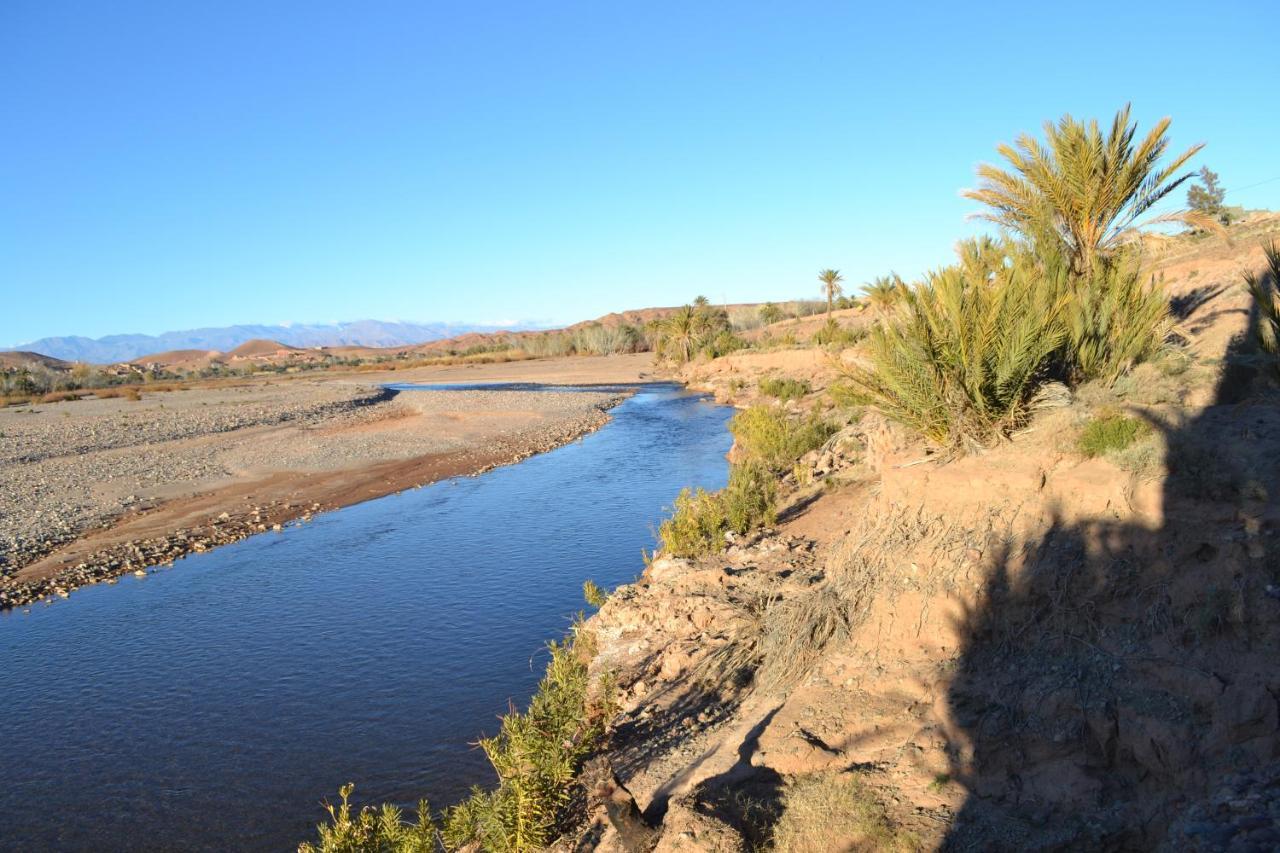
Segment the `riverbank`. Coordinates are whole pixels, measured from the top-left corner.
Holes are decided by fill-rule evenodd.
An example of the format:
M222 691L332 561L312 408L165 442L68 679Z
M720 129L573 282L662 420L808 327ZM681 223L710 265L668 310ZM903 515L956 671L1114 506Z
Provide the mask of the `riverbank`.
M553 392L497 390L458 390L396 393L370 383L296 380L142 395L141 399L92 399L0 410L0 493L7 509L0 521L0 608L20 606L47 596L65 596L77 587L140 571L326 511L453 476L474 474L557 447L606 424L608 410L624 396L614 391ZM587 364L575 372L543 364L540 377L630 377L630 373ZM416 373L395 376L396 382L448 379ZM498 381L480 373L472 381Z
M582 780L590 803L555 849L570 850L590 837L597 850L629 851L628 838L642 832L655 851L828 850L836 839L850 849L1272 849L1279 839L1275 644L1279 633L1274 456L1280 442L1276 384L1249 352L1251 305L1240 274L1264 266L1258 243L1207 238L1175 242L1156 263L1185 337L1113 384L1086 383L1037 409L1026 428L982 452L962 457L931 452L918 437L874 412L846 412L852 421L823 448L804 457L780 480L776 524L727 542L711 557L659 555L639 582L615 589L583 629L595 642L591 673L609 685L619 706L607 744ZM738 405L760 402L833 417L829 383L838 378L835 358L814 349L738 354L687 368L681 378ZM790 379L812 390L779 405L759 385L763 378ZM1086 447L1085 438L1116 422L1133 424L1131 435L1102 451Z

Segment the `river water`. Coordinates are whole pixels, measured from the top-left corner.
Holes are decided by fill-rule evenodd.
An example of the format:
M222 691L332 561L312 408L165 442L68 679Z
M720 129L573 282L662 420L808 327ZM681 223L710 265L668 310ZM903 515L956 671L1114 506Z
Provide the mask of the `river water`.
M458 478L318 516L311 522L182 559L173 569L76 591L67 601L0 616L0 850L292 850L324 816L319 803L353 780L358 802L389 801L411 806L421 795L443 807L493 777L474 739L495 732L509 701L523 705L542 673L544 641L563 634L582 604L581 583L586 577L608 587L635 579L665 509L685 484L719 489L727 477L728 409L674 386L646 386L613 411L613 422L578 442L474 478Z

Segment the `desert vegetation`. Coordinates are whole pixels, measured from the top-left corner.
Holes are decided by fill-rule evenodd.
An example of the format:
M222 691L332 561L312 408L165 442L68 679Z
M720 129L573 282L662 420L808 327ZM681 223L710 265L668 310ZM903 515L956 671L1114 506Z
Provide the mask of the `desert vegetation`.
M775 520L780 476L791 468L800 457L823 444L834 433L834 426L820 416L792 417L777 406L759 405L742 411L731 420L730 429L735 437L739 459L731 466L728 485L718 492L684 490L677 496L672 514L660 527L659 536L664 552L677 557L699 557L724 550L727 533L746 534Z
M868 338L866 363L845 370L855 400L873 405L943 449L962 450L986 445L1024 425L1044 384L1056 381L1072 386L1095 379L1111 384L1135 365L1156 355L1175 330L1161 282L1142 276L1139 250L1143 228L1163 222L1180 222L1196 227L1217 227L1197 210L1142 218L1192 175L1176 173L1202 147L1197 144L1164 164L1169 120L1162 120L1139 142L1127 107L1117 113L1108 132L1068 116L1046 125L1044 142L1025 136L998 149L1011 168L979 167L980 186L965 193L987 208L979 216L1001 227L1008 236L999 240L983 238L962 243L956 264L931 273L913 288L889 280L867 287L872 304L901 302L900 315L875 327Z
M489 851L530 851L544 848L562 826L576 776L584 758L598 748L613 710L609 679L590 679L587 666L594 652L594 642L579 618L566 640L550 643L547 670L525 712L512 710L502 718L499 734L479 741L498 777L496 789L474 789L470 797L434 816L426 800L420 803L414 820L407 820L397 807L364 808L353 815L349 804L350 784L340 789L341 804L327 807L331 819L317 828L317 842L302 843L299 853L363 853L370 850L415 853L420 851L478 849Z

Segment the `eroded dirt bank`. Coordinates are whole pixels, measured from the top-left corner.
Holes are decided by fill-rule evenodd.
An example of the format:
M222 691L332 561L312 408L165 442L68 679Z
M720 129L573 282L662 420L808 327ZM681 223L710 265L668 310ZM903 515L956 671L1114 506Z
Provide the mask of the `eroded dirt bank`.
M556 849L637 850L625 830L654 850L1270 850L1280 848L1280 544L1280 470L1280 387L1248 352L1251 316L1239 273L1262 264L1258 246L1202 241L1161 265L1187 342L1113 387L1087 387L1040 411L1029 428L999 447L958 460L928 454L910 435L875 415L865 416L801 461L776 527L731 543L723 554L699 560L658 558L638 583L615 590L588 626L599 645L592 670L616 683L621 707L608 749L592 765L581 823ZM691 377L724 399L750 402L760 375L792 375L811 381L816 393L790 407L824 406L821 390L834 376L830 361L783 350L694 366ZM1146 424L1140 439L1123 452L1086 459L1075 443L1089 419L1117 410Z
M0 608L20 605L48 595L66 595L76 587L160 564L324 511L452 476L472 474L559 446L603 425L619 393L480 390L393 393L379 387L331 381L294 381L143 395L142 400L96 399L0 410L0 498Z

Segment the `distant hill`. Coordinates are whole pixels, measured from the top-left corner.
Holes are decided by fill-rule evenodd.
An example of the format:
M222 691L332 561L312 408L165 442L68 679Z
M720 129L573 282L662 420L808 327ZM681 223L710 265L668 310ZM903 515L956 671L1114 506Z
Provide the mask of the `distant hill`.
M333 324L241 325L168 332L158 335L129 334L113 335L95 339L77 336L46 338L20 345L14 349L37 353L63 360L107 364L129 361L150 354L186 350L230 352L252 340L268 340L294 347L343 346L376 347L403 347L475 332L499 332L498 327L466 324L431 323L425 324L368 320Z
M70 365L61 360L44 355L40 353L29 351L2 351L0 355L0 369L29 369L39 367L46 367L57 370L67 369Z

